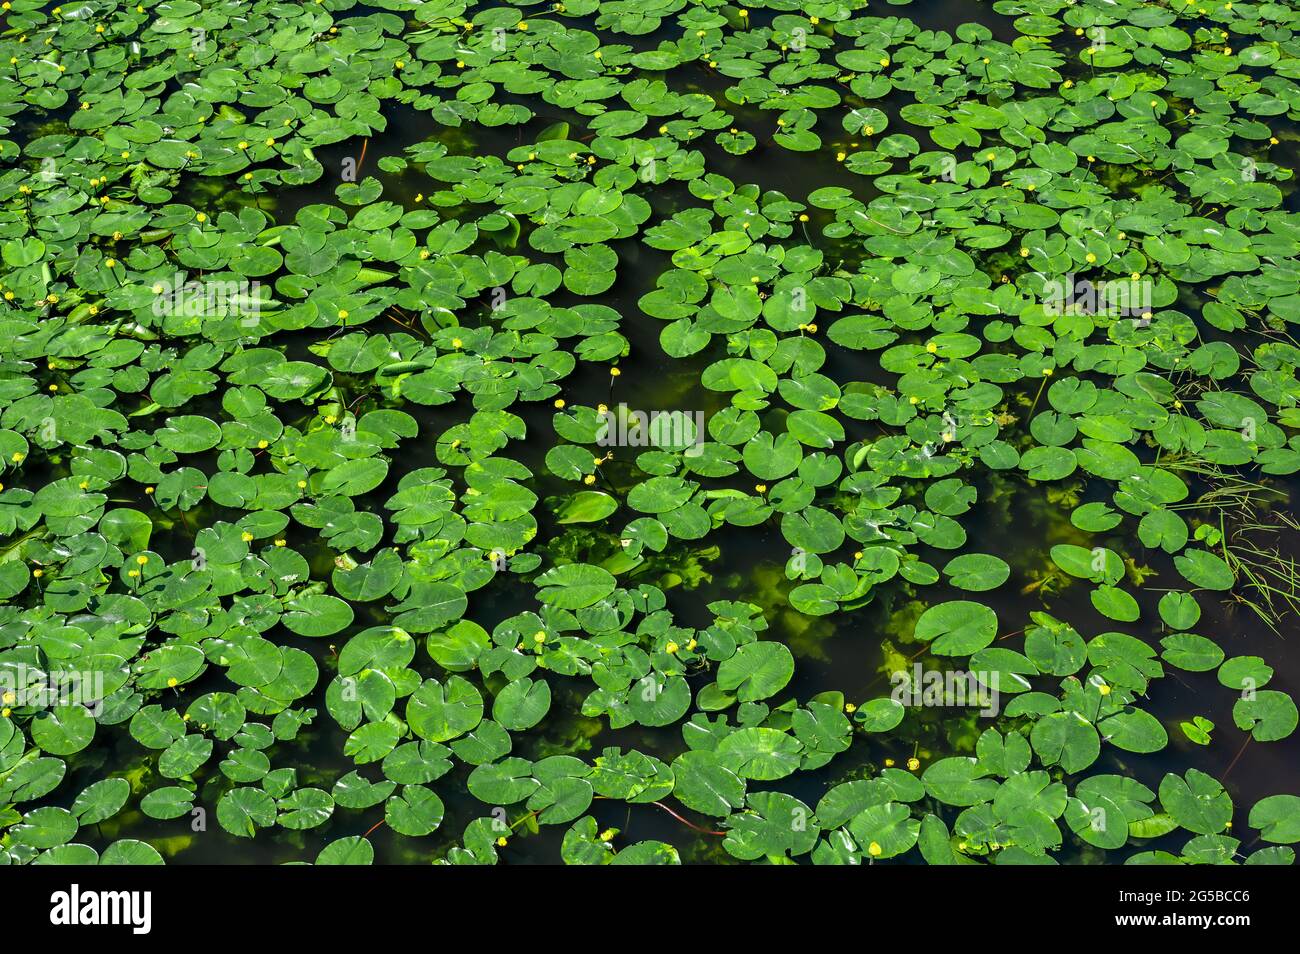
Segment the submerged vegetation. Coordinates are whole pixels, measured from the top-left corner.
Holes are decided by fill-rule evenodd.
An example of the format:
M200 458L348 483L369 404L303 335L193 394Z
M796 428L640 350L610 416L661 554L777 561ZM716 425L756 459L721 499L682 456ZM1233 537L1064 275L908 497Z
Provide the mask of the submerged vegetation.
M1300 465L1300 221L1293 184L1300 102L1300 12L1287 3L1003 0L952 5L857 0L466 2L455 0L173 0L3 3L0 169L0 859L12 864L192 861L675 863L679 862L1292 864L1300 830L1295 741L1296 519L1288 512Z

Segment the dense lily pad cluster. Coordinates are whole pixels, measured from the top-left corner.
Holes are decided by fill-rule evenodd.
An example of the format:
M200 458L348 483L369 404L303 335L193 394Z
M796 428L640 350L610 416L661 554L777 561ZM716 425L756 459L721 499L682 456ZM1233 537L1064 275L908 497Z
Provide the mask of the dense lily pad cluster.
M1180 763L1149 787L1133 767L1185 736L1176 764L1214 732L1287 746L1298 711L1263 658L1238 652L1233 631L1194 632L1204 612L1233 597L1258 609L1253 626L1294 624L1234 536L1259 495L1277 502L1300 467L1300 214L1290 211L1293 117L1300 113L1300 17L1284 3L996 0L960 26L858 0L770 0L745 10L713 0L576 0L487 6L453 0L69 2L8 1L3 12L0 166L0 676L0 857L11 863L140 863L251 838L273 859L365 864L375 858L489 864L539 843L565 863L714 861L1291 863L1300 833L1300 799L1284 789L1242 806L1211 773ZM844 691L798 689L815 624L885 646L880 671L961 668L1002 694L995 717L921 711L842 668ZM1056 508L1047 565L1028 577L967 528L985 506ZM707 414L707 424L636 447L606 447L611 408L658 380L683 387L654 407ZM1147 710L1174 672L1216 673L1236 725L1168 724ZM738 550L785 569L779 585L702 600L703 584ZM616 830L639 806L681 834L649 838ZM799 161L793 196L767 186L770 169ZM1087 613L1053 603L1068 588L1089 594Z

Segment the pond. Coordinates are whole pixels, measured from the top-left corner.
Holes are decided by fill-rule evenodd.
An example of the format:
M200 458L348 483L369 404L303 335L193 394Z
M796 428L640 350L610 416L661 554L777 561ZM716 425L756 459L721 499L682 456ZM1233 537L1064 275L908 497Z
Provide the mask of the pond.
M746 8L707 0L501 2L49 3L5 3L0 273L0 857L12 864L676 864L1293 864L1300 824L1296 703L1300 460L1300 211L1296 192L1300 57L1294 9L1262 4L1049 0L967 3L776 0Z

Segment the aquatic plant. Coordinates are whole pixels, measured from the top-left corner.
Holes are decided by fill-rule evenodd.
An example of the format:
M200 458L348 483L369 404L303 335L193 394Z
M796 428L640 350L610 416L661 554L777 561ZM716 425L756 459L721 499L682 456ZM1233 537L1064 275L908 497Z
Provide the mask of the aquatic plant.
M478 4L457 0L72 2L3 4L0 170L0 651L0 851L10 863L137 863L226 857L253 838L274 861L491 863L504 856L582 864L738 860L856 864L916 857L933 864L1294 862L1300 796L1279 790L1239 805L1223 781L1247 742L1294 746L1298 709L1264 658L1240 649L1253 615L1222 626L1222 604L1240 600L1294 631L1295 572L1260 541L1259 499L1282 512L1300 462L1300 216L1289 210L1300 99L1297 11L1269 3L1002 0L968 9L981 23L930 24L925 3L883 11L858 0L769 0L744 10L715 0ZM1216 687L1185 706L1168 706L1174 671Z

